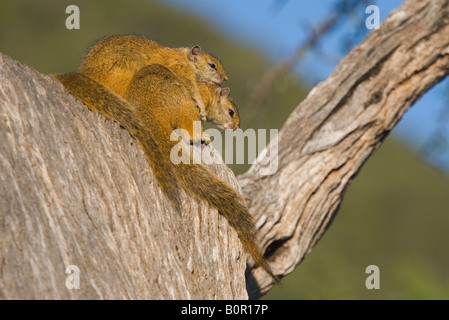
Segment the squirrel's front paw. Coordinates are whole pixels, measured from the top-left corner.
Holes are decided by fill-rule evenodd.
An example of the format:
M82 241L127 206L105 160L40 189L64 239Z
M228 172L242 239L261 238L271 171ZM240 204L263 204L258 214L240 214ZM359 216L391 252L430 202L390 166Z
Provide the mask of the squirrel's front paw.
M204 133L203 133L201 142L205 144L206 145L210 144L211 142L210 136L208 134Z
M211 143L211 140L209 135L203 132L201 136L201 139L195 139L195 138L190 140L190 144L205 144L207 145Z
M205 110L200 109L200 117L201 121L206 121L207 119L207 115L205 111Z

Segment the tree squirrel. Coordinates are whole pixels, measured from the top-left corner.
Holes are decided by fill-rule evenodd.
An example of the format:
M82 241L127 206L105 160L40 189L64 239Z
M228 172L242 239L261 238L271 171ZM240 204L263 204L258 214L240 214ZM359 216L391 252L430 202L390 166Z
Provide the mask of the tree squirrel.
M200 110L201 120L206 120L206 111L196 81L202 81L218 85L229 78L221 62L215 57L209 53L202 51L198 45L190 48L172 48L166 47L159 43L137 35L116 35L101 39L88 50L81 63L78 71L103 85L111 91L123 97L129 84L135 73L143 67L152 64L160 64L170 69L191 93Z
M171 150L178 141L169 141L172 129L181 128L192 134L193 121L200 121L200 113L189 91L181 83L174 73L160 65L151 65L141 69L135 74L126 91L123 99L112 93L99 83L80 73L54 75L70 92L80 99L92 110L103 114L123 126L140 144L160 186L166 196L177 205L179 204L179 193L180 187L199 201L205 201L218 210L236 231L245 249L259 266L263 268L274 280L278 281L257 245L255 236L256 230L252 217L249 213L244 200L235 190L202 165L196 164L173 164L170 159ZM208 112L208 120L224 128L237 128L239 124L237 109L229 96L229 89L222 89L218 86L199 82L199 87Z

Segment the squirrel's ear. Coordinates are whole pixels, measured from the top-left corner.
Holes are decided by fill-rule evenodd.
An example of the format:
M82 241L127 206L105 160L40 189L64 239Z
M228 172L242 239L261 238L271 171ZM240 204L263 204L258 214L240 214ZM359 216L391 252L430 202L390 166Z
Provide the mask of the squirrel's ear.
M228 98L228 97L230 93L230 88L222 88L220 91L219 96L220 94L220 101L223 101Z
M197 61L197 57L201 54L202 51L200 46L196 45L192 47L189 52L189 59L195 62Z

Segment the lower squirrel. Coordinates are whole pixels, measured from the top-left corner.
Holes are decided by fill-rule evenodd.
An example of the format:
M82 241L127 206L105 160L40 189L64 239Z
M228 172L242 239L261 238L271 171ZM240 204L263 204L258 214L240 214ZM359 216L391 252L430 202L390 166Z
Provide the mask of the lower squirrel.
M190 97L189 93L178 81L176 75L166 68L160 65L150 65L139 70L130 83L124 97L132 106L135 115L151 132L160 149L165 162L172 164L172 171L178 183L188 193L199 201L204 201L217 209L228 221L236 231L245 249L251 256L257 265L261 267L277 282L277 279L256 243L256 229L255 224L247 208L243 197L206 167L200 164L190 164L180 163L175 165L171 163L170 156L171 151L178 142L169 140L173 129L186 129L192 137L193 121L200 121L200 115L194 100ZM203 93L202 99L208 100ZM228 96L224 101L230 100Z
M228 76L221 62L213 55L204 51L197 45L190 48L170 48L139 35L112 35L104 38L95 43L87 52L82 60L78 72L86 75L95 80L117 95L123 97L129 84L135 73L143 67L152 64L160 64L170 69L190 92L192 96L196 101L201 115L201 120L206 120L206 112L197 84L198 80L218 85L227 80Z
M217 209L227 220L236 232L245 249L251 256L257 265L267 272L274 280L278 281L256 243L256 227L242 196L202 164L173 164L170 159L170 151L178 142L169 140L173 129L185 129L192 135L193 121L200 121L200 114L195 102L188 91L171 71L161 65L150 65L137 72L130 84L123 99L112 93L99 83L82 74L77 73L52 75L58 80L74 95L81 100L93 111L99 112L123 126L140 144L161 188L168 198L178 205L180 187L197 200L206 202ZM210 121L222 127L236 128L240 125L237 110L229 95L229 90L205 83L199 83Z

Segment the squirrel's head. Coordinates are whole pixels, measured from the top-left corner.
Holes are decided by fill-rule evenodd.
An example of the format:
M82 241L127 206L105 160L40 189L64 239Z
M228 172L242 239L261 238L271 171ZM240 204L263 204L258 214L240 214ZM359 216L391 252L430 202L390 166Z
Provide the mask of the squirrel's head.
M198 82L198 86L200 90L203 100L206 106L207 121L211 122L220 128L225 130L228 129L234 130L240 128L240 120L237 108L230 96L230 88L224 88L204 82Z
M188 49L188 57L194 67L197 81L202 81L218 85L222 83L223 81L228 80L228 76L222 64L216 57L211 54L204 51L197 45Z

